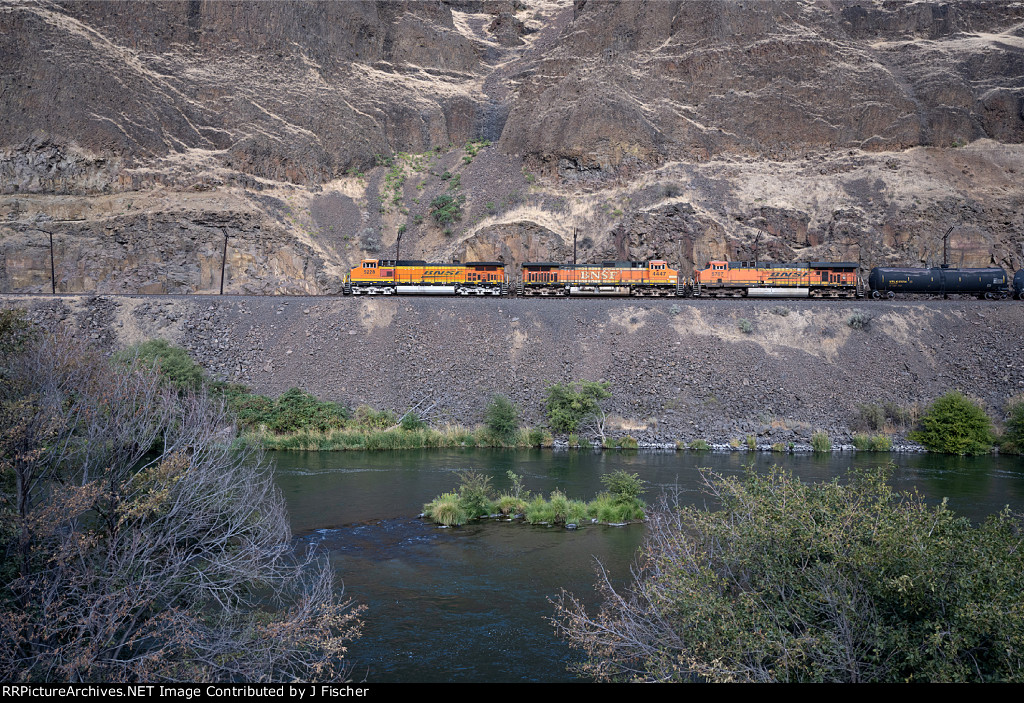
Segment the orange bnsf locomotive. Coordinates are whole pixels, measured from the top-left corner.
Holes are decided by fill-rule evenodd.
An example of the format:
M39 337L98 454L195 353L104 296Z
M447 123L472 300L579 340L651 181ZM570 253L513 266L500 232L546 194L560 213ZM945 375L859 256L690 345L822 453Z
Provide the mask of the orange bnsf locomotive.
M858 278L859 264L846 262L817 262L795 263L710 261L707 268L696 273L692 293L696 297L800 297L823 298L855 298L863 295Z
M662 296L683 296L687 292L677 271L668 267L667 262L660 260L652 260L646 263L606 261L600 265L592 264L573 265L548 262L523 263L518 292L521 296L591 296L595 295Z
M504 265L500 262L432 263L416 260L363 259L359 267L353 268L344 283L344 293L350 295L388 295L398 293L457 295L490 295L499 296L508 293L508 283Z

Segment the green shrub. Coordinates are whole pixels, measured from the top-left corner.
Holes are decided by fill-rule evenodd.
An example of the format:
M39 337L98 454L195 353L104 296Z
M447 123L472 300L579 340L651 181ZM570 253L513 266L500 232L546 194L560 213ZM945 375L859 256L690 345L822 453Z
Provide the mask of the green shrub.
M274 401L270 397L259 395L247 395L241 397L233 398L227 401L228 407L235 416L240 426L247 428L256 428L269 425L275 405Z
M580 446L580 440L579 435L571 432L568 436L568 445L574 448Z
M886 414L884 408L876 404L858 404L852 424L853 429L868 431L879 431L885 428L886 420Z
M462 215L462 206L466 199L464 195L459 195L455 196L448 193L444 193L433 199L430 204L430 213L437 224L446 227L461 219Z
M535 447L541 447L548 443L550 439L547 433L542 428L531 428L521 432L522 441L526 446Z
M606 449L617 449L619 445L617 439L609 436L605 436L602 441L602 447Z
M491 397L485 411L485 426L492 437L500 444L510 445L515 444L519 429L518 409L505 395L496 394Z
M812 448L815 453L830 453L832 449L832 443L827 433L823 431L819 431L814 433L811 438L811 444Z
M417 413L410 411L403 416L400 425L403 430L408 431L413 431L423 429L428 426L422 421Z
M852 329L859 330L866 330L869 326L872 318L871 315L862 311L853 311L847 318L846 322Z
M611 397L610 384L606 382L579 381L571 383L557 383L547 387L545 405L550 427L557 432L575 432L586 419L600 412L600 402Z
M529 524L554 523L555 513L550 504L543 497L538 495L528 503L524 512L524 518Z
M565 522L579 525L588 522L589 516L589 507L585 502L578 500L570 500L568 504L566 518Z
M461 481L458 492L460 507L470 519L490 514L494 512L493 490L490 484L490 477L478 471L465 471L458 474Z
M638 449L638 443L636 439L629 435L627 435L619 439L619 448L624 449Z
M620 524L636 520L643 520L645 516L644 505L639 499L623 500L608 493L602 493L588 504L588 515L601 522L613 524Z
M507 470L506 475L511 483L511 496L518 499L525 499L529 497L529 491L526 491L522 480L522 476L518 475L511 470Z
M870 444L869 451L876 452L887 452L891 450L892 446L892 441L888 436L881 434L872 437Z
M162 383L182 392L190 391L195 392L202 388L204 380L204 371L189 355L185 349L173 346L163 339L154 339L130 347L114 355L115 360L126 364L136 359L143 367L155 369L158 373Z
M861 433L853 435L852 442L855 448L859 451L870 451L871 443L871 438L868 434Z
M756 439L754 435L747 435L745 442L747 447L749 451L754 451L756 448Z
M872 436L860 433L853 436L853 444L858 451L879 452L886 452L891 450L892 442L890 438L883 434L879 434Z
M319 401L316 397L297 388L291 388L277 399L267 423L268 428L279 433L307 430L322 431L343 427L348 414L346 409L341 405L333 402Z
M499 497L496 507L498 512L504 515L517 515L525 512L527 504L527 499L522 498L518 498L514 496L505 494Z
M689 449L696 451L706 451L710 449L710 445L705 440L701 439L697 439L692 441L689 445Z
M895 427L904 428L911 426L916 422L916 407L909 408L903 407L892 401L887 401L883 404L888 422Z
M770 312L775 315L780 316L789 316L790 312L789 308L782 306L776 306L771 308Z
M24 310L20 309L4 308L0 310L0 363L14 358L16 354L24 350L27 346L38 334L29 321ZM0 365L0 373L5 369Z
M600 480L610 495L615 499L621 501L628 501L638 498L644 491L645 480L640 479L638 474L630 474L622 470L618 470L608 474L602 475Z
M749 319L742 318L738 320L737 326L740 331L745 334L751 334L753 331L753 326Z
M1001 450L1010 453L1024 454L1024 398L1015 398L1007 402L1006 407L1007 414L1004 433L1001 439Z
M561 491L556 490L551 493L548 501L552 517L550 521L556 524L561 524L566 522L569 512L570 501Z
M460 502L459 497L456 493L446 493L424 506L424 514L436 523L448 526L452 526L465 524L469 518L463 509Z
M887 401L882 404L858 404L851 423L851 428L855 430L876 432L884 430L889 426L895 429L902 429L913 425L915 421L915 411L909 408L905 408L892 401Z
M913 440L921 443L930 451L952 454L977 454L989 451L994 441L992 423L983 409L958 391L952 391L933 401L921 419L921 429L909 435Z
M852 475L850 481L807 484L777 469L766 475L749 471L743 479L709 477L710 491L721 508L713 511L668 500L649 523L632 584L621 590L606 578L599 579L600 608L564 593L556 602L556 628L583 656L579 672L600 681L898 682L1019 681L1024 677L1024 611L1020 585L1024 554L1020 547L1021 523L1006 511L976 526L942 504L929 505L916 493L897 494L887 485L887 471L881 468Z
M788 451L788 448L786 444L781 442L779 442L772 444L771 449L772 453L784 453Z
M377 411L367 405L363 404L358 407L355 412L355 423L368 429L386 429L392 427L397 424L398 420L396 416L393 412L387 410Z

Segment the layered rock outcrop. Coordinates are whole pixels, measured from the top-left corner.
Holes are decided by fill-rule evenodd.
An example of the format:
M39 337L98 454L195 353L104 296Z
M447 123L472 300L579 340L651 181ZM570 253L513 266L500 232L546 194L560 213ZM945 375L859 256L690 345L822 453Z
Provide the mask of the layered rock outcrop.
M666 257L686 272L714 257L856 260L868 265L940 263L942 233L952 225L953 264L1024 268L1024 82L1024 3L824 0L617 2L586 0L453 0L446 2L1 2L0 7L0 292L49 290L51 234L58 290L188 292L219 290L222 264L227 291L337 293L346 269L366 254L431 258L566 259L575 235L579 259ZM430 202L445 193L462 199L461 218L435 222Z

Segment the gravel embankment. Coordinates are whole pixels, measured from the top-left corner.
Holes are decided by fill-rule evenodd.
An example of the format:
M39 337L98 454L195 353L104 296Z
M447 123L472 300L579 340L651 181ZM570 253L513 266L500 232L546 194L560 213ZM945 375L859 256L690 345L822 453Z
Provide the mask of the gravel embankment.
M610 380L614 396L608 405L614 430L650 444L699 438L722 443L754 433L759 445L786 442L806 443L813 431L824 429L838 442L850 439L848 426L858 403L895 402L903 406L921 405L954 387L982 400L997 418L1007 397L1024 393L1024 302L938 301L878 302L734 301L388 298L66 296L10 296L0 297L0 304L28 307L33 317L48 324L66 324L109 350L158 336L185 347L212 375L246 384L258 392L276 395L294 385L353 407L361 403L402 410L416 404L436 404L437 422L477 423L491 393L504 393L519 405L527 423L541 424L544 388L553 381ZM871 318L863 330L848 324L854 312ZM749 320L751 332L741 331L741 319Z

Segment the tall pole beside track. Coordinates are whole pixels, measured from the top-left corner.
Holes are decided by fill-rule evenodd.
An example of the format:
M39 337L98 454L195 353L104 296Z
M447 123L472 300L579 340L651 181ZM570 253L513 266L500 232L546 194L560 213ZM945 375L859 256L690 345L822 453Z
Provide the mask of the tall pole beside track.
M50 262L51 274L51 293L55 296L55 267L54 263L53 240L53 233L49 231Z
M224 239L222 257L222 262L220 282L220 295L224 295L224 285L226 262L226 254L228 239L228 235L225 228L224 233Z

